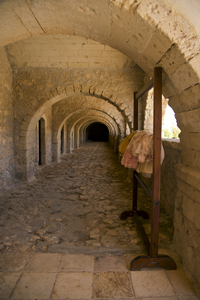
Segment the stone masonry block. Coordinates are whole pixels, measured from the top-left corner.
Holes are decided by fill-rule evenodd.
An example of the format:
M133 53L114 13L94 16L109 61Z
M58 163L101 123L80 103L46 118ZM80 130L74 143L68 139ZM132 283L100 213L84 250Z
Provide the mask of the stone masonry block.
M83 94L89 94L90 86L88 85L82 85L82 89L81 90Z
M168 51L166 51L157 66L163 67L166 73L169 75L173 74L182 64L186 63L186 58L185 60L184 54L181 53L178 47L178 45L174 44L173 44Z
M200 191L196 189L190 185L183 181L179 179L177 179L177 185L180 191L185 194L189 197L195 201L200 204Z
M59 95L65 92L65 87L61 86L59 86L55 89L57 89L57 92Z
M180 94L172 96L169 100L169 104L176 112L177 113L198 108L200 108L200 84L195 85L187 89ZM190 101L187 100L190 99Z
M187 60L192 57L197 53L199 52L199 44L192 27L190 26L188 22L179 15L171 13L170 13L158 24L158 28L166 34L170 39L170 40L178 45L180 53L184 53L184 55L186 59ZM173 29L176 28L176 30Z
M180 113L177 113L176 116L178 127L182 130L180 131L191 132L200 132L200 108L197 109L188 111Z
M199 83L199 78L197 73L193 70L193 66L189 63L185 63L178 68L172 75L171 78L178 92L179 93L188 88L195 85L195 84ZM184 77L183 75L184 73Z
M147 62L149 66L155 65L167 51L171 46L172 43L171 42L168 37L163 35L159 30L155 30L155 31L151 37L151 38L146 46L146 47L142 54L142 57L145 57Z
M177 164L176 167L176 176L182 180L184 182L185 182L195 188L199 191L200 191L200 184L199 186L200 178L200 172L192 169L191 167L186 166L183 164Z
M69 68L88 68L89 67L88 63L82 62L84 63L74 62L69 62L68 65Z
M56 89L55 88L51 90L52 95L55 97L59 94L58 93Z
M182 205L183 211L183 215L189 220L193 223L194 223L195 215L195 201L189 197L185 194L183 194Z
M193 72L197 73L195 74L194 75L195 78L197 76L199 79L200 75L200 55L199 53L197 54L191 59L190 59L189 63L191 66L193 70ZM200 52L200 47L199 50Z
M94 45L90 44L83 44L82 49L85 50L99 51L104 50L104 45L103 45L99 43L98 43Z
M147 0L143 0L137 9L137 13L148 23L149 23L153 26L157 26L161 21L165 19L165 17L169 14L170 10L163 4L159 1L158 0L151 2Z
M196 227L200 230L200 204L199 203L195 203L194 210L195 210L194 223Z
M110 25L110 15L107 13L110 8L109 9L109 4L107 0L96 1L90 0L86 0L87 5L86 10L87 10L89 22L91 30L91 38L96 40L100 40L101 42L102 38L104 42L108 42L110 37L109 35L109 31L108 29Z
M76 94L80 94L80 93L82 89L80 84L78 83L74 83L73 86L75 95Z
M83 50L79 51L81 50L76 51L78 50L65 50L67 49L61 50L59 49L58 53L56 53L60 56L68 56L66 57L73 56L78 56L80 51L81 53L82 51Z
M82 63L87 63L90 58L88 58L84 56L85 57L80 57L78 58L74 56L68 58L69 63L73 62L74 64L74 62L77 63L75 62Z
M68 94L69 93L74 93L74 89L73 85L67 85L65 88L65 92Z
M83 57L81 56L85 57L89 57L87 58L94 57L101 57L103 53L108 53L108 51L96 50L78 50L78 56ZM73 53L72 55L74 55Z
M200 136L200 132L184 132L184 131L180 133L180 137L181 143L183 147L197 151L200 151L200 142L199 144Z
M182 148L181 154L182 162L187 165L193 168L194 169L198 170L200 167L200 151L192 150L193 149Z

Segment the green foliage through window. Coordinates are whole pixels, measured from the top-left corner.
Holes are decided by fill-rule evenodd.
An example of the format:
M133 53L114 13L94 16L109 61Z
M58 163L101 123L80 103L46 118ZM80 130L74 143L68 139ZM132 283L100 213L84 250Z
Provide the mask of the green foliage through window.
M164 137L167 138L179 138L179 135L181 131L178 127L173 127L170 129L164 129Z

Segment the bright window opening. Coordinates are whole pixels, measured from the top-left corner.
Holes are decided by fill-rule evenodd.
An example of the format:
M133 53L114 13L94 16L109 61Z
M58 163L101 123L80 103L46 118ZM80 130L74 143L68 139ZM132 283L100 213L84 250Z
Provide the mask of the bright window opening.
M175 114L172 108L168 105L167 106L164 119L163 132L163 136L164 138L168 138L172 139L173 138L175 139L179 138L179 133L180 135L181 130L178 128L177 123L175 116Z

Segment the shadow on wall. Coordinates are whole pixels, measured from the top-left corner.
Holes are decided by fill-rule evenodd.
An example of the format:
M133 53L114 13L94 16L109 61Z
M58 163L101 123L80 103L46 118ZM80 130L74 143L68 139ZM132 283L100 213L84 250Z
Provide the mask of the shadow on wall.
M107 126L99 122L94 122L87 127L86 132L86 142L108 142L109 140L109 132Z

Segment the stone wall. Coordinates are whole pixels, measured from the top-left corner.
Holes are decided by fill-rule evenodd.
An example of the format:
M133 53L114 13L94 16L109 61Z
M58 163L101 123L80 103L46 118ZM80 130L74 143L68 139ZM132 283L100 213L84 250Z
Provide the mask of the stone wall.
M161 176L160 199L160 204L161 210L164 210L169 216L173 223L174 216L174 212L176 200L176 195L178 187L176 172L176 167L180 164L181 160L181 145L179 139L162 139L162 143L164 148L165 156L164 160L161 167ZM148 178L141 176L146 185L152 190L152 178ZM131 183L132 179L132 170L128 170L128 179Z
M176 166L176 172L178 191L177 189L176 198L174 216L174 244L175 248L178 253L182 263L189 276L191 280L193 280L198 289L200 286L200 255L199 257L200 249L200 193L199 189L200 177L200 172L181 164Z
M66 69L67 68L121 68L130 66L132 60L122 53L108 46L92 40L83 38L84 37L71 36L59 34L60 35L51 35L32 37L7 46L7 50L11 64L14 68L29 67L35 67L33 68L42 67L48 68L50 67Z
M13 147L13 101L12 80L12 70L8 61L6 52L5 52L4 48L0 48L0 188L8 186L13 183L14 177L14 170Z
M170 216L173 221L174 218L174 208L176 200L177 185L176 170L176 165L181 163L181 147L180 140L178 139L163 139L162 142L164 149L165 153L165 157L161 168L161 209L164 209L166 213Z

